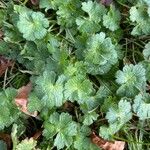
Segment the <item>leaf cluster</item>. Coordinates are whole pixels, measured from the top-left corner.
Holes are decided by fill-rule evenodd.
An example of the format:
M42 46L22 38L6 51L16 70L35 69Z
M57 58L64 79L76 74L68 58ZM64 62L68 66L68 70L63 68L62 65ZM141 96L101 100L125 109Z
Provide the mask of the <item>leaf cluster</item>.
M9 70L10 74L22 71L33 84L32 90L28 97L27 108L29 112L38 112L38 116L34 119L42 124L43 129L42 136L42 142L37 142L31 138L24 140L16 145L17 150L25 149L27 144L29 149L36 149L37 146L43 150L56 148L60 149L95 150L99 148L91 142L90 137L93 130L105 139L109 139L114 140L115 135L120 136L124 133L124 129L132 127L132 123L148 122L150 118L150 96L149 92L150 70L150 44L149 40L150 28L150 5L149 0L135 0L137 1L127 0L115 1L107 6L95 0L40 0L38 5L33 6L30 1L4 1L0 2L0 30L4 34L0 38L0 54L13 60L16 64L15 69ZM21 117L25 122L28 118L27 114L22 114L15 104L14 99L15 99L17 90L12 87L11 80L7 79L7 72L6 70L4 79L10 83L5 89L0 88L0 130L6 130ZM128 1L129 6L125 5Z

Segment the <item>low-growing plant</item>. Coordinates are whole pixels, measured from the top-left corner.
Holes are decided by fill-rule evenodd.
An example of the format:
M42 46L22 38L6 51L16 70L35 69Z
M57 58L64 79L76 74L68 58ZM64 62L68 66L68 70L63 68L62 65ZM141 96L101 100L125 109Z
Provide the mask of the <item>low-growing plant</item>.
M7 147L14 150L32 150L37 149L46 150L55 149L84 150L109 149L121 150L125 147L123 142L120 147L117 140L128 143L126 148L132 150L144 150L150 148L149 138L150 120L150 25L150 4L149 0L107 0L24 0L0 0L0 86L0 128L1 132L11 135L12 141L10 145L0 133L0 147Z

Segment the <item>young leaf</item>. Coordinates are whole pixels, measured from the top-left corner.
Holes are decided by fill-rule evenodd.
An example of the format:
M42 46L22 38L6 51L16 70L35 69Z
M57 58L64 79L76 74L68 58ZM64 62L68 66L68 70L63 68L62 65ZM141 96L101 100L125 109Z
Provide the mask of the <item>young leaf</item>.
M145 34L146 35L150 34L150 26L146 25L149 24L150 24L150 18L147 11L147 7L144 6L146 5L138 5L140 6L135 6L131 7L130 12L130 20L135 23L135 27L133 29L131 33L133 35L141 35Z
M106 119L108 119L109 125L109 127L105 127L105 126L100 127L100 135L105 139L109 139L110 137L121 129L125 123L126 123L132 118L131 105L129 101L128 103L126 99L121 99L119 103L118 102L118 106L111 108L109 110L106 115Z
M113 123L117 122L119 124L123 125L127 122L132 118L131 106L130 102L127 102L127 100L123 99L118 103L118 107L116 108L110 108L106 115L106 119L108 119L108 121L110 124Z
M45 8L46 11L51 8L51 1L47 0L40 0L39 3L39 7L41 8Z
M134 65L131 64L129 65L124 66L123 71L117 71L116 76L116 82L121 85L117 91L117 95L118 93L121 97L122 96L132 97L136 95L141 91L144 91L146 87L146 82L145 71L144 67L140 64Z
M83 61L79 61L75 62L74 64L72 63L70 63L67 67L64 72L66 72L64 74L68 77L76 76L79 75L86 76L87 70L86 66Z
M69 114L65 113L61 113L60 115L56 112L52 114L49 118L49 120L44 123L44 133L43 133L46 138L49 139L53 137L55 134L56 136L56 138L54 140L54 146L58 147L57 148L57 149L61 149L65 147L65 146L70 147L73 142L73 138L77 133L77 125L73 120L72 122L72 118Z
M104 26L112 31L114 31L118 29L119 29L119 25L121 18L120 12L116 9L114 5L110 5L110 9L108 13L107 14L103 16L103 24Z
M79 17L76 19L76 23L78 26L79 31L81 31L83 33L94 33L100 31L101 26L99 25L101 24L99 24L102 18L106 11L105 7L101 4L96 3L98 2L89 1L87 2L83 2L82 5L82 10L88 14L88 17Z
M107 39L105 33L101 32L102 33L92 35L88 40L87 42L87 46L85 52L85 63L87 64L88 72L94 75L97 74L104 74L108 72L111 69L112 65L116 64L116 63L118 59L117 56L118 58L117 52L115 48L115 45L113 45L111 40L108 36Z
M24 10L23 11L19 11L19 19L17 23L17 26L19 30L23 35L23 37L27 40L31 41L35 41L37 39L41 39L45 36L47 32L47 28L49 27L49 23L47 19L45 18L44 14L43 14L40 12L34 12L30 10L24 8ZM20 7L22 6L18 6ZM19 8L21 9L23 8Z
M35 147L37 143L34 139L33 141L33 138L29 138L31 139L26 139L21 141L16 147L16 150L35 150Z
M39 76L36 81L37 87L37 91L41 91L43 96L42 97L43 102L41 102L45 105L44 106L52 108L52 107L57 106L55 107L60 107L65 101L63 91L64 93L64 85L65 77L62 75L57 78L56 74L52 71L45 70L43 73L43 75Z
M77 136L76 134L74 145L75 149L80 150L89 150L87 149L92 150L99 150L99 147L92 143L92 142L89 137L91 133L90 127L89 129L87 126L84 126L80 127L80 131L79 129Z
M86 113L85 112L83 124L86 125L90 125L95 121L96 121L99 115L98 114L97 115L95 111L91 112L90 111Z
M56 5L59 5L58 10L56 13L58 17L57 16L58 24L60 25L64 27L64 26L68 28L76 26L75 25L75 21L77 17L81 14L82 14L80 7L81 7L81 1L79 0L64 0L59 2L55 1ZM58 3L60 4L57 4Z
M99 116L96 112L97 107L100 105L98 100L97 100L95 96L91 96L90 98L85 101L85 103L80 104L80 108L82 111L84 115L82 117L81 115L81 120L83 120L83 124L86 125L90 125L95 121L97 120L98 116Z
M35 93L36 92L32 92L32 94L31 92L28 98L28 104L27 105L28 111L33 113L34 112L40 111L42 108L42 103L38 98Z
M17 93L15 89L9 88L7 89L4 90L6 91L1 91L0 94L1 99L0 108L0 128L1 130L5 128L3 127L8 127L10 125L19 118L20 114L21 114L19 110L16 107L14 103L14 99L16 95L16 93Z
M111 124L108 126L101 126L99 130L99 134L102 138L110 140L114 139L111 137L121 129L121 126L117 124Z
M136 96L134 101L133 108L135 113L136 113L140 120L142 120L149 119L150 117L150 94L146 93L142 94L140 94Z
M86 80L86 77L79 74L79 75L73 77L66 82L65 87L65 98L69 100L74 101L76 100L78 103L82 103L92 95L94 91L92 84L87 78Z

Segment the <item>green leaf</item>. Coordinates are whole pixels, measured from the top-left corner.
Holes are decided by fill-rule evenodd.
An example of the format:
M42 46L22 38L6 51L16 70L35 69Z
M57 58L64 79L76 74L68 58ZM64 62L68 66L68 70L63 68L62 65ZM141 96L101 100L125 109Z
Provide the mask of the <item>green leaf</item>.
M97 108L100 104L98 100L97 98L96 100L96 96L91 96L90 98L85 101L85 103L80 104L80 108L82 112L84 115L79 117L81 118L81 122L82 121L84 125L90 125L95 121L96 121L99 115L97 114L96 110Z
M81 11L80 6L81 8L81 4L80 0L68 0L63 3L67 3L65 4L63 4L58 7L58 11L55 13L59 16L57 17L58 23L59 25L64 26L68 28L76 26L75 25L75 21L77 17L81 14L82 14Z
M101 107L101 111L103 112L107 112L109 110L110 106L115 107L117 103L117 101L116 97L114 97L110 96L106 98L105 97L104 102Z
M134 112L136 113L140 120L142 120L149 119L150 117L150 94L146 93L142 94L140 94L136 96L134 101L133 108Z
M72 122L72 118L69 114L65 113L61 113L59 116L59 114L55 112L56 113L54 113L50 116L48 121L45 122L44 127L45 128L44 131L44 137L45 135L47 139L52 138L55 134L56 136L56 138L54 140L54 146L58 147L57 148L57 149L61 149L65 147L64 146L70 147L73 142L73 138L77 133L77 125L73 120Z
M94 75L97 74L104 74L108 72L111 69L112 65L116 64L118 59L117 52L115 48L115 45L113 45L111 40L108 36L107 39L105 33L101 32L102 33L92 35L88 40L87 42L87 46L85 52L84 50L85 60L86 65L87 63L88 72Z
M16 107L14 100L15 102L16 90L12 88L8 88L8 89L3 90L5 91L0 92L1 101L0 106L0 128L1 130L5 128L3 127L8 127L10 125L20 117L18 116L22 113L18 110L17 105Z
M59 48L60 44L58 39L56 39L58 38L53 35L49 34L48 37L48 44L47 45L48 51L52 54L59 50Z
M90 21L87 19L77 18L76 21L77 27L78 25L78 30L82 32L82 33L86 33L90 34L100 31L100 27L101 28L99 24L94 22L95 21Z
M116 133L117 133L120 128L121 127L117 124L111 124L107 127L108 126L101 126L99 132L99 134L102 138L112 140L113 139L112 136Z
M110 8L109 12L105 15L103 17L103 24L104 26L112 31L114 31L118 29L119 29L119 25L121 18L120 12L116 9L114 5L111 5Z
M145 50L144 48L143 53L145 60L150 60L150 42L145 45Z
M103 16L103 15L106 11L105 7L101 4L96 2L94 2L90 0L91 1L85 2L83 2L82 5L82 10L86 12L87 14L88 12L89 18L89 19L95 21L96 22L100 22Z
M150 1L148 0L141 0L144 2L149 6L150 6Z
M76 100L78 103L82 103L92 95L94 91L92 84L88 79L85 78L87 77L80 75L76 75L78 76L75 76L71 78L66 82L65 87L65 98L69 100L74 101Z
M116 81L120 86L118 90L117 91L117 95L118 93L121 97L122 96L132 97L136 95L141 91L144 91L146 87L146 82L145 71L144 67L140 64L135 65L129 64L131 65L125 65L123 69L123 71L117 71L116 76Z
M146 5L138 5L140 6L135 6L131 7L130 12L130 19L135 25L135 26L132 31L131 34L134 35L146 35L150 34L150 26L147 25L150 24L150 18L148 14L147 9L145 6Z
M84 116L83 124L86 125L90 125L95 121L96 121L99 115L94 111L88 111L90 112L86 112Z
M143 65L143 66L145 69L146 73L146 77L147 81L150 81L150 65L149 61L144 60L144 61L139 62Z
M101 85L98 90L96 94L96 97L102 100L111 94L112 94L111 87L111 85L109 83L105 82L101 82Z
M87 70L86 66L83 61L78 61L74 63L70 63L67 67L64 72L66 72L64 74L68 77L76 76L79 75L86 76Z
M23 39L21 34L16 27L12 26L14 27L9 27L5 26L5 23L4 25L4 29L5 41L13 43L22 41Z
M46 8L46 11L51 8L51 1L49 0L40 0L39 3L39 7L42 8Z
M27 40L31 41L35 41L37 39L42 39L47 33L47 28L49 27L49 23L47 19L45 18L44 14L43 14L40 12L34 12L30 10L24 8L24 9L20 6L19 5L20 9L23 9L23 11L18 11L19 13L19 19L17 23L17 26L19 30L23 35L23 37Z
M64 85L65 77L62 75L57 78L56 74L52 71L45 70L43 73L43 75L39 76L36 81L38 92L40 89L43 94L42 100L43 102L41 103L44 103L44 106L49 107L51 108L55 106L57 107L61 106L64 102L65 101L63 91L64 93Z
M28 109L30 112L39 111L42 109L42 103L38 98L35 93L32 92L32 94L31 92L28 98L28 104L27 105Z
M99 150L99 146L98 148L95 144L92 143L90 138L89 137L91 133L90 127L89 129L87 126L83 126L79 128L81 129L79 130L77 136L76 134L74 145L75 149L80 150Z
M17 145L16 150L31 150L35 149L35 147L37 143L38 142L32 139L34 138L29 138L31 139L26 139L22 141Z
M103 138L108 139L122 128L125 124L126 123L132 118L131 106L130 102L127 101L126 98L122 98L118 104L118 106L110 108L106 115L106 119L108 119L109 125L108 127L104 126L101 126L100 129L100 133L99 133Z
M128 103L126 99L121 99L119 103L118 102L118 106L117 108L113 107L115 108L110 108L106 115L106 119L108 119L108 122L111 124L116 123L116 122L121 125L123 125L127 122L132 118L131 105L129 101Z
M76 23L78 27L78 30L82 32L83 33L94 33L100 31L101 26L99 25L101 24L99 24L102 19L102 18L106 11L104 6L101 4L96 2L90 1L86 2L83 2L82 5L82 10L88 14L88 17L79 17L76 19Z

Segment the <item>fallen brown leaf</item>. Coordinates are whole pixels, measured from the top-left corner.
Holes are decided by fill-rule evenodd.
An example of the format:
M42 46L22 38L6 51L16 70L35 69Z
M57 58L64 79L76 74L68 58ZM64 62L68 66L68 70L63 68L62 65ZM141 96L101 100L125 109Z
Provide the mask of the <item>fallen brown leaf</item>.
M36 6L37 5L39 4L39 0L31 0L31 3Z
M42 134L42 130L40 130L36 132L32 138L35 140L37 140Z
M104 5L108 6L114 1L112 0L101 0L101 3Z
M0 76L2 76L5 72L8 67L13 66L14 62L8 59L1 55L0 56Z
M32 85L30 81L26 86L21 87L18 91L18 94L16 98L15 97L15 102L18 107L19 107L21 111L28 115L35 117L37 116L37 111L33 112L35 113L30 113L27 108L28 100L29 93L30 93L32 89Z
M123 150L125 146L125 142L121 141L117 141L113 142L111 141L105 140L102 138L96 135L95 132L92 132L91 137L92 142L98 146L99 147L103 149L104 150Z

